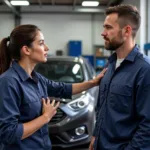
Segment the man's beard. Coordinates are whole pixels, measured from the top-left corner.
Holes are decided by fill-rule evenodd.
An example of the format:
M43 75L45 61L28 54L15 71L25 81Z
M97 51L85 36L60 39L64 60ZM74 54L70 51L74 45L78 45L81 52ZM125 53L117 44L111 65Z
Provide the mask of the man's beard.
M123 41L119 42L120 41L115 41L113 42L112 42L107 45L105 45L105 49L107 50L114 51L120 47L122 44L123 46Z
M114 39L111 41L109 41L108 37L106 40L110 43L106 44L105 45L105 49L110 51L114 51L119 48L119 47L123 45L124 41L123 42L123 37L122 36L120 31L119 34L117 38L118 39L120 40L116 40Z

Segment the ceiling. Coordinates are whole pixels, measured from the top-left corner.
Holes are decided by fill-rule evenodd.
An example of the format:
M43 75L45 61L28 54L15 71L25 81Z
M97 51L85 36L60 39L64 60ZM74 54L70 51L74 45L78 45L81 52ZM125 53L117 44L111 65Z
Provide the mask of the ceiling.
M62 5L73 6L78 5L76 6L81 6L82 0L30 0L30 4L32 5L36 4L43 5ZM110 0L99 0L101 6L102 5L108 5L108 4Z
M30 4L29 6L21 7L15 7L11 5L10 0L1 0L0 5L0 13L12 13L12 11L15 15L20 16L21 13L100 13L104 12L105 8L109 6L117 5L123 2L123 0L97 0L100 2L99 6L94 8L88 7L86 8L81 6L82 0L27 0L31 3Z
M81 6L82 0L28 0L30 3L30 5L41 5L39 6L44 5L54 5L56 6L61 5L65 6L64 5L70 6L74 6L78 5L76 6ZM107 6L120 4L123 0L98 0L100 3L99 7L100 6ZM1 0L0 5L2 5L6 2L8 1L8 2L11 0Z

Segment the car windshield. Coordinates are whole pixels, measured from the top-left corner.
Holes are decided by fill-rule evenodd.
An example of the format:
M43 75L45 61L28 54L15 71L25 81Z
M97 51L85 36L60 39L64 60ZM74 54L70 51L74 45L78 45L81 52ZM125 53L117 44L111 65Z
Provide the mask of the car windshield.
M83 69L80 63L68 61L49 61L43 64L38 64L36 68L37 73L38 72L47 78L51 80L62 82L71 83L75 83L82 82L84 79L83 70L81 69Z

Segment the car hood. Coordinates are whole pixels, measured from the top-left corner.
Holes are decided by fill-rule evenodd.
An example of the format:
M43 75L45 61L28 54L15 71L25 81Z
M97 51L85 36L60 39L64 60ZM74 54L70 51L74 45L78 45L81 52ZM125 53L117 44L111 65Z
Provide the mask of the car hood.
M50 100L56 99L54 100L59 101L63 103L67 103L72 101L73 100L80 98L81 96L86 94L88 92L86 91L83 92L78 94L72 95L72 98L71 99L67 99L54 97L50 97L49 96Z
M65 99L66 102L69 102L76 99L80 98L81 96L86 94L88 92L86 91L83 92L78 94L72 95L72 99Z

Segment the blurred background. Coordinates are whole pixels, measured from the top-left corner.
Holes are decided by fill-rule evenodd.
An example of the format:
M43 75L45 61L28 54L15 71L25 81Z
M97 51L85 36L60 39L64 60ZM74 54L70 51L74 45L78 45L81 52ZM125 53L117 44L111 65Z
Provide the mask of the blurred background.
M121 4L132 4L136 6L140 11L142 18L142 22L141 27L138 33L137 39L137 44L141 47L141 51L145 54L150 55L149 51L150 35L150 28L148 28L150 25L150 0L92 0L93 4L88 4L89 0L86 2L82 0L24 0L26 1L21 0L21 4L18 0L16 2L11 0L0 0L0 39L8 36L13 28L18 25L23 24L34 24L38 26L42 31L45 37L45 40L50 50L48 55L58 55L81 56L87 58L97 71L101 69L107 61L108 56L110 56L110 52L106 51L103 46L103 40L101 36L101 32L103 31L104 12L107 7L116 5Z

